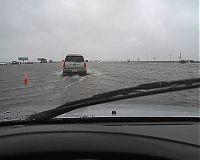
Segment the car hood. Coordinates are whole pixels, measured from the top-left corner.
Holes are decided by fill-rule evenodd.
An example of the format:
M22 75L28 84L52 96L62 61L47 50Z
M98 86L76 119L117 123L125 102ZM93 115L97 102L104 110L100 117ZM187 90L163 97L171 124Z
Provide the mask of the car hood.
M140 104L123 104L110 103L106 104L103 104L86 107L78 109L75 110L61 115L55 118L68 118L75 117L73 118L82 117L114 117L112 116L119 117L199 117L199 109L198 107L190 106L182 106L168 105Z

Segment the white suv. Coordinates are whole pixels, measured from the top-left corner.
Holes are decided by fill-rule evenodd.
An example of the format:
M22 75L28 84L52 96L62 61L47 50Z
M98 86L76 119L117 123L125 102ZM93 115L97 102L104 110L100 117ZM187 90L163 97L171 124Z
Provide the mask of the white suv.
M87 73L87 65L82 55L80 54L68 54L65 59L65 60L63 64L63 75L68 76L76 75L85 76Z

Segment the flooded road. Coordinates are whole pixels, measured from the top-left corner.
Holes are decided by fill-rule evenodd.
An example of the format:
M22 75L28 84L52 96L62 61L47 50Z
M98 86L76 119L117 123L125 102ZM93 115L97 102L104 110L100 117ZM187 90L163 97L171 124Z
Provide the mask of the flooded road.
M155 63L121 62L104 62L100 63L94 62L88 62L88 75L84 77L77 76L69 77L62 77L62 69L58 63L52 63L42 64L38 63L26 65L12 65L0 66L0 120L11 119L20 119L31 114L56 107L66 102L88 97L98 93L109 91L126 87L132 87L144 83L148 83L158 81L166 81L190 78L195 78L199 76L199 64L189 64L167 63L161 63L153 64ZM199 107L199 92L198 88L193 90L182 91L151 96L122 101L117 103L142 104L172 105L176 105L186 107ZM29 80L28 86L23 84L23 79L24 73L27 73Z

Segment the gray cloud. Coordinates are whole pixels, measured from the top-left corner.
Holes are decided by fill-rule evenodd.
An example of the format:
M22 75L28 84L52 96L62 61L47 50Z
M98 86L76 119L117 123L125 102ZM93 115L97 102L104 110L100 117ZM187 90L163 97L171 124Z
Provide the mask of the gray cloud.
M134 59L138 58L146 60L147 55L151 59L155 56L160 60L168 60L171 53L173 59L177 59L179 53L182 52L184 58L199 59L199 0L108 0L25 0L0 0L0 61L10 61L15 59L19 56L29 56L30 60L35 60L39 57L46 57L58 60L63 58L64 54L68 52L81 52L89 59L129 58Z

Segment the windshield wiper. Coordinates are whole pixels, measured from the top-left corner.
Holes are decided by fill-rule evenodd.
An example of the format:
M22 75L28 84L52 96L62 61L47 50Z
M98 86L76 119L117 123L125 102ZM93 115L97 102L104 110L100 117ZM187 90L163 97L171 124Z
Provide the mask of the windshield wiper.
M200 87L200 78L194 78L192 79L187 79L174 81L164 82L163 81L159 82L147 83L139 85L134 87L126 88L108 92L97 94L91 97L66 103L54 109L49 110L34 114L28 117L27 120L34 121L49 120L60 115L71 111L80 108L94 105L99 104L127 99L145 96L158 94L177 91L191 89Z

